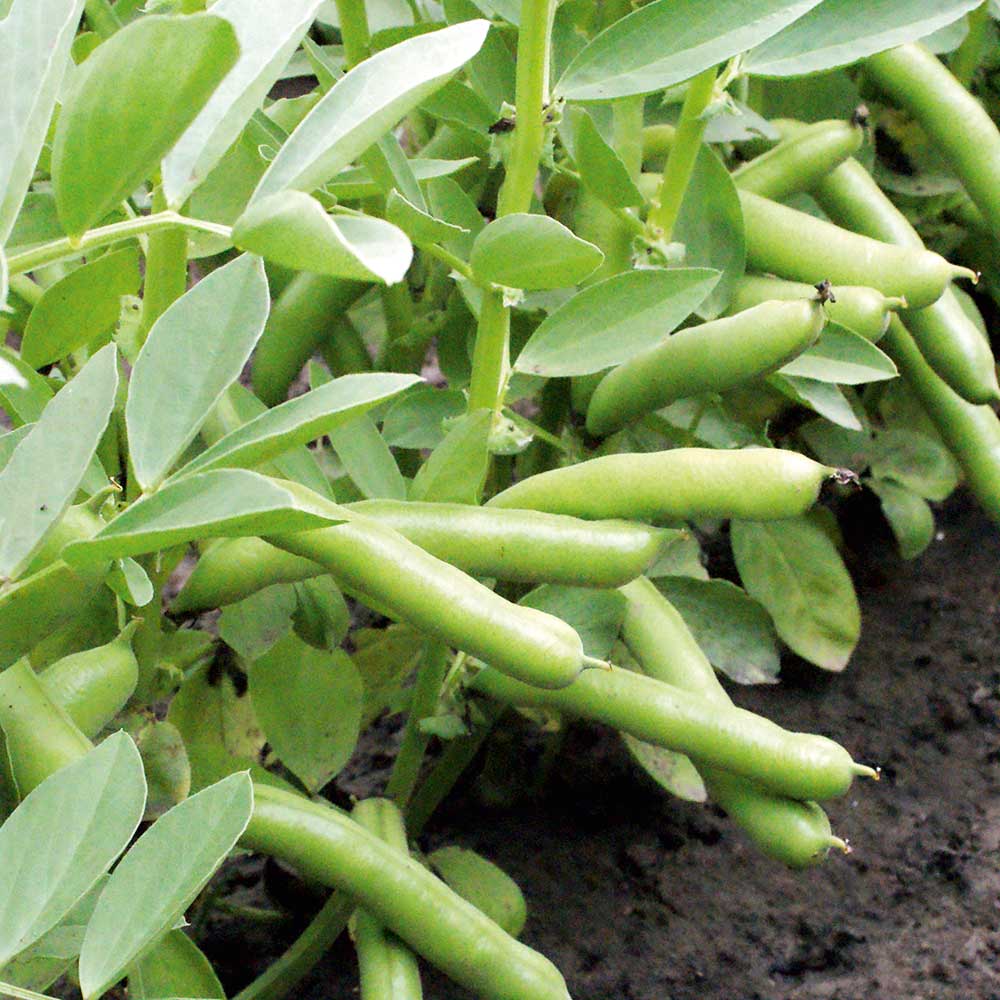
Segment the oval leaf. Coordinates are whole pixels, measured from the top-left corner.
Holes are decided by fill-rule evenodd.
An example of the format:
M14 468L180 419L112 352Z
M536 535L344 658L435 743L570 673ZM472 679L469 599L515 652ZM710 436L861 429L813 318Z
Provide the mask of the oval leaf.
M203 538L229 537L304 530L339 522L339 517L329 514L333 506L314 507L276 481L250 471L235 469L219 469L183 478L132 504L89 540L71 543L63 551L63 558L73 565L84 566L110 559L153 552Z
M60 219L67 233L76 237L97 223L154 172L159 162L189 126L215 88L235 63L239 52L236 36L229 22L208 13L183 17L149 16L138 19L100 45L81 68L58 120L52 155L52 179Z
M136 1000L155 1000L166 997L195 997L210 1000L226 1000L224 991L209 961L188 935L181 930L171 930L129 970L128 995Z
M928 503L918 494L891 480L872 477L865 484L879 497L883 513L895 536L900 553L904 559L913 559L922 553L933 541L935 529L934 515Z
M548 316L534 332L516 359L515 370L552 377L588 374L616 365L658 343L669 334L702 303L718 282L721 273L707 268L679 268L670 270L642 269L618 275L582 290Z
M783 641L798 655L824 669L840 672L846 665L860 634L860 613L852 581L835 546L826 533L805 516L772 522L733 521L731 527L732 550L742 582L748 593L768 610Z
M30 793L0 829L0 868L6 875L0 883L0 967L62 920L87 893L129 843L142 818L146 791L141 760L132 740L122 732L107 738L99 747L55 773Z
M418 375L386 373L362 373L342 376L269 410L265 410L258 416L224 437L179 471L178 477L217 468L252 467L329 433L337 427L349 422L377 404L422 381Z
M555 89L560 96L577 101L601 101L653 92L677 84L766 40L816 6L820 0L716 0L711 4L698 0L658 0L617 21L600 34L573 59Z
M349 656L341 650L322 651L306 644L294 635L288 635L252 664L249 671L249 688L255 711L267 739L284 765L296 775L310 792L316 793L342 768L353 752L359 735L363 697L361 677Z
M92 357L76 377L59 392L45 408L38 421L20 443L0 475L0 577L12 578L25 567L51 528L67 509L83 479L112 412L118 383L117 355L115 345L108 345Z
M396 190L391 190L386 205L386 220L401 228L416 245L424 245L445 242L468 233L469 229L451 224L437 218L412 203Z
M642 205L644 199L632 179L626 166L616 151L601 135L589 114L582 112L575 119L574 139L572 152L584 186L600 200L614 208L624 208Z
M707 801L707 793L701 777L689 758L681 754L641 741L627 733L621 733L623 742L636 763L661 787L671 794L683 800L701 803Z
M496 220L485 227L476 238L472 248L470 264L478 280L508 287L529 290L560 288L576 284L593 272L603 262L603 252L593 244L580 239L559 222L546 216L523 213L515 213Z
M874 4L869 0L825 0L799 20L748 53L743 68L750 74L777 77L805 75L842 66L889 48L919 39L954 21L981 4L975 0L884 0Z
M21 344L21 355L24 361L37 369L57 361L91 342L96 337L114 330L121 311L121 296L138 294L140 279L137 249L130 247L103 256L76 269L46 289L30 314Z
M288 189L310 191L322 186L390 130L395 124L458 71L481 47L490 24L484 20L474 20L410 38L365 60L341 78L299 125L278 152L254 193L254 200Z
M338 277L394 284L402 280L412 260L412 248L407 237L399 228L384 220L362 216L328 215L316 199L297 191L285 191L256 202L242 215L233 228L233 241L236 246L260 255L275 263L297 270L306 270Z
M224 18L233 26L239 46L239 59L165 158L162 165L163 191L169 205L178 208L209 174L238 136L283 70L314 19L321 0L284 0L280 3L251 3L246 0L220 0L211 7L212 15Z
M245 254L207 276L173 304L157 319L138 357L131 378L125 416L131 459L139 483L146 492L159 484L195 436L215 403L239 376L263 330L270 306L267 281L261 260Z
M898 373L895 365L889 357L867 339L836 323L828 323L821 334L819 341L780 370L780 374L799 376L830 383L855 385L894 378Z
M249 822L253 803L253 786L248 774L244 772L227 777L179 804L154 823L118 865L100 897L86 932L80 960L79 979L85 1000L100 996L163 932L170 930L232 849Z

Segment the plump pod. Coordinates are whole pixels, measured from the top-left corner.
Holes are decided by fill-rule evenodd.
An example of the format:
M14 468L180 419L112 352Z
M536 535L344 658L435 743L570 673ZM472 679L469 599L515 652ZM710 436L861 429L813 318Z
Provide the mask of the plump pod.
M138 664L132 648L132 639L141 622L134 620L110 643L62 658L41 672L40 678L47 693L54 703L67 713L77 727L89 738L96 736L124 706L135 690L138 680Z
M831 846L842 844L831 833L829 821L822 809L815 804L768 793L746 779L694 760L711 799L718 803L764 853L794 868L805 867L823 861ZM640 578L620 588L627 601L622 637L646 674L665 683L671 684L723 706L731 706L732 702L717 678L712 667L677 611L649 580Z
M935 148L949 163L996 234L1000 236L1000 132L985 109L929 50L919 43L909 43L868 58L864 66L866 76L897 105L910 113L919 123L932 141Z
M360 909L354 914L352 932L358 957L362 1000L420 1000L422 992L419 970L415 956L396 936L382 925L378 919L364 909ZM352 814L357 823L406 857L409 856L406 833L402 817L393 803L386 799L371 798L358 802Z
M735 170L732 175L737 187L780 202L794 193L810 189L814 183L840 163L854 155L862 146L865 130L855 121L827 120L805 126L792 137Z
M393 616L455 647L494 663L499 669L540 687L558 687L571 683L586 662L579 636L570 626L554 616L507 601L460 570L432 556L396 532L360 515L351 515L350 521L330 527L269 538L274 545L321 564L339 584ZM312 503L322 503L320 496L312 494ZM302 490L289 482L289 488Z
M557 969L546 958L515 940L416 861L378 839L340 811L289 792L255 783L253 816L241 842L247 847L274 855L297 868L305 876L348 893L417 952L471 992L490 1000L570 1000L565 983Z
M902 313L904 321L930 365L959 395L973 403L987 403L1000 398L994 360L988 341L965 312L954 293L948 288L937 301L923 309L908 309ZM826 213L838 223L867 236L915 249L923 249L922 241L908 220L881 190L868 172L857 161L849 160L819 182L812 192Z
M25 658L0 673L0 728L5 738L7 755L20 797L24 797L51 774L87 753L93 746L64 710L55 704Z
M904 299L888 297L875 289L862 286L839 285L832 290L835 297L823 304L828 318L872 342L877 342L887 330L891 314L906 306ZM768 276L746 274L736 285L727 313L731 315L768 301L802 299L816 293L812 285Z
M776 370L815 343L825 323L825 314L814 292L811 300L765 302L735 315L677 331L662 343L626 361L603 378L594 393L587 410L587 426L589 433L604 437L636 419L680 399L710 391L722 392Z
M822 484L838 472L793 451L757 447L737 450L682 448L659 452L603 456L525 479L492 498L488 506L509 507L571 514L586 518L630 518L665 521L702 517L741 518L755 520L781 519L803 513L816 501Z
M781 277L811 283L828 280L835 284L868 285L888 296L905 298L911 307L921 308L937 301L954 277L975 277L972 271L951 264L938 254L922 249L894 246L844 230L833 224L746 191L739 191L746 236L748 264L755 270L771 272Z
M486 667L473 680L474 688L497 700L516 706L549 708L571 716L601 722L644 741L673 750L751 780L770 792L796 799L827 799L845 794L855 775L875 775L872 770L853 762L844 747L822 736L789 732L762 717L738 708L724 706L652 678L622 669L585 671L571 686L550 692L517 681Z

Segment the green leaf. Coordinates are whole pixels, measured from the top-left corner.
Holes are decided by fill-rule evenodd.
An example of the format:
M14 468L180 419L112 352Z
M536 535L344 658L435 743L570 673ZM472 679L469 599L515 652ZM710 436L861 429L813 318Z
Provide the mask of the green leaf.
M944 501L958 485L958 475L954 460L941 443L919 431L900 428L882 430L876 437L871 452L871 468L873 476L894 481L919 496L932 501Z
M418 375L386 373L362 373L342 376L269 410L264 411L224 437L179 471L174 478L226 467L253 467L282 454L292 448L314 440L353 420L381 402L423 380Z
M146 572L141 565L131 558L126 558L116 562L105 580L106 585L125 602L135 607L143 607L150 603L156 595L154 587Z
M493 413L487 410L480 410L464 416L452 426L445 437L418 471L410 487L410 500L478 504L488 471L489 463L488 444L493 422Z
M388 446L369 415L362 414L330 431L330 441L348 475L365 498L406 499L406 483Z
M398 398L389 408L382 425L382 434L385 441L390 447L413 449L435 449L445 437L444 422L461 416L466 410L465 395L459 390L440 389L421 384Z
M146 792L140 756L129 736L119 732L79 760L65 766L30 793L0 829L0 868L6 875L0 883L0 967L60 922L96 883L130 841L142 817Z
M47 288L29 315L21 345L21 355L25 362L37 369L61 359L91 342L95 338L114 329L121 311L121 296L138 294L140 282L137 249L131 247L107 254L78 268Z
M0 23L0 90L4 95L4 125L0 133L0 246L6 245L28 188L45 139L60 86L70 61L69 54L83 7L83 0L16 0ZM0 306L6 296L0 295Z
M236 603L223 608L219 621L219 637L246 660L251 661L263 655L292 630L293 618L297 603L296 594L292 585L278 584L263 589Z
M605 590L549 584L543 584L523 597L518 604L550 613L571 625L579 634L586 654L597 659L607 659L614 645L626 612L626 598L616 590Z
M780 638L799 655L825 670L840 671L845 667L857 642L860 631L860 613L853 585L837 549L824 531L805 516L772 522L733 521L731 525L731 543L736 564L746 591L769 611Z
M6 256L2 249L0 249L0 314L7 312L7 301L9 293L9 269Z
M170 930L128 971L128 995L136 1000L157 1000L164 997L195 997L210 1000L226 1000L224 991L209 961L188 935L181 930Z
M259 107L312 23L321 0L292 0L262 5L239 0L220 0L211 7L212 15L223 18L232 25L239 45L239 59L164 159L162 166L163 192L169 205L178 209L208 175L235 141L255 110Z
M266 654L252 663L249 672L250 691L257 717L269 742L284 765L296 775L310 792L317 793L345 764L353 752L359 735L363 696L361 677L349 656L341 650L322 651L307 645L294 635L288 635Z
M515 881L500 868L474 851L456 846L446 846L436 850L426 857L431 867L457 894L471 903L513 937L518 937L523 930L527 917L527 907L523 894Z
M236 62L239 50L235 32L227 20L207 14L180 17L146 16L129 25L101 44L78 71L57 124L52 156L52 179L60 219L67 234L77 237L97 223L155 172L162 158L187 129L214 90Z
M375 196L379 193L379 188L367 167L361 166L346 169L342 171L326 185L328 192L342 201L353 201ZM423 185L438 179L445 178L478 161L475 156L462 159L452 160L428 158L420 158L410 161L411 169L416 180Z
M816 344L780 369L780 374L799 376L822 382L853 385L878 381L894 378L898 373L895 365L889 357L867 339L836 323L828 323Z
M0 577L13 578L26 566L53 526L69 506L88 468L113 409L118 382L117 357L114 345L108 345L96 354L70 383L64 387L46 407L38 421L20 443L0 476Z
M703 781L689 758L679 753L641 741L627 733L621 733L623 742L636 763L663 789L682 800L701 803L707 801L707 794Z
M138 724L132 732L142 759L147 785L147 799L144 820L152 821L189 796L191 782L191 771L181 734L173 724L138 714Z
M6 467L14 451L23 439L30 431L34 424L27 424L6 433L0 436L0 472Z
M470 232L468 229L445 222L422 210L413 204L397 191L393 190L389 195L386 205L386 219L398 227L418 246L430 244L441 243Z
M516 359L515 370L549 377L588 374L616 365L660 342L701 304L719 281L719 272L705 268L678 268L674 269L640 269L612 277L583 289L543 320Z
M684 262L689 267L707 267L721 272L721 276L708 296L696 310L703 319L711 319L721 314L728 305L734 287L745 271L746 255L742 211L736 189L730 174L714 151L706 146L701 146L680 209L674 229L674 239L685 245Z
M92 1000L104 993L161 934L170 930L232 849L250 821L254 793L249 775L245 772L229 776L179 804L154 823L119 863L102 893L86 933L80 959L79 980L85 1000Z
M412 248L406 234L385 220L363 216L329 215L312 196L296 191L284 191L253 203L237 221L233 228L233 242L237 247L259 254L273 262L297 270L306 270L338 277L395 284L403 279L412 259Z
M261 260L245 254L208 275L174 303L157 319L140 353L132 373L125 415L131 459L139 483L146 492L159 485L196 435L210 411L242 371L264 327L269 309L268 285Z
M767 377L767 383L797 403L804 406L840 427L855 431L862 431L862 426L851 405L838 386L832 384L798 376L786 376L782 374L775 374Z
M935 526L933 512L925 499L905 486L888 479L871 478L865 483L879 498L883 512L894 534L903 559L912 559L920 555L934 539Z
M978 0L881 0L877 4L867 0L825 0L800 19L748 53L743 68L750 74L776 77L799 76L843 66L886 49L919 39L956 20L979 5Z
M700 646L715 668L741 684L773 683L779 673L780 665L775 631L767 611L740 588L728 581L719 579L704 580L678 576L657 578L656 585L677 609Z
M656 0L610 25L572 60L556 87L557 96L579 101L603 101L661 90L684 81L766 40L816 6L820 0L715 0L711 4L698 0Z
M339 647L351 629L351 612L341 591L330 576L319 577L292 583L296 599L296 605L292 620L296 634L304 641L320 650L331 650Z
M584 186L598 199L613 208L625 208L643 205L643 196L633 181L626 166L612 146L603 138L590 115L581 109L573 118L573 143L572 154Z
M236 469L218 469L180 479L133 503L90 539L72 543L63 550L63 559L75 566L86 566L109 559L154 552L203 538L237 537L306 530L339 522L327 506L315 507L276 481L251 471Z
M460 69L481 48L489 23L478 19L410 38L365 60L342 77L298 126L276 155L253 195L255 200L288 189L310 192L333 178Z
M6 411L12 422L16 426L37 421L45 407L54 395L46 379L41 376L7 348L0 346L0 404Z
M578 238L566 227L554 219L541 215L514 212L489 224L480 232L472 246L470 264L478 280L526 290L560 288L576 284L594 271L603 262L603 252L593 244Z

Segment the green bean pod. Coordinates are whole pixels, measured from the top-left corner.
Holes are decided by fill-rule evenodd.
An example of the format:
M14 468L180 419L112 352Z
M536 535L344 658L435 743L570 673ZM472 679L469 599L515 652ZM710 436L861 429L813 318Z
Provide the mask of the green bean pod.
M0 674L0 726L5 738L7 755L20 797L24 797L51 774L87 753L93 746L68 715L50 698L40 678L35 674L27 660L22 659Z
M828 280L834 284L867 285L893 297L903 297L912 308L923 308L938 300L954 277L975 278L975 272L952 264L937 254L920 248L896 246L850 232L828 222L741 189L739 195L743 211L748 263L754 270L772 272L780 277L812 283Z
M793 194L809 189L823 176L839 164L854 155L862 146L865 131L857 121L827 120L808 125L766 152L744 164L733 172L732 176L737 187L780 202Z
M963 470L966 482L984 510L995 522L1000 523L1000 420L990 406L971 404L958 395L932 369L900 319L894 317L882 345L892 359Z
M289 792L255 783L253 815L242 841L244 846L277 856L311 879L347 892L409 946L469 991L490 1000L570 1000L565 983L557 969L543 956L515 940L416 861L383 842L340 811Z
M141 621L135 619L110 643L62 658L40 673L41 682L52 701L67 713L77 727L89 738L96 736L127 703L138 683L138 664L132 648L132 638Z
M954 293L948 288L935 303L920 309L908 309L902 313L905 322L931 366L959 395L973 403L986 403L1000 399L994 359L988 341L965 312ZM812 192L826 213L837 222L867 236L918 250L923 247L920 237L906 218L881 190L868 172L857 161L849 160L819 182Z
M844 474L793 451L757 447L735 450L719 450L707 448L681 448L661 452L607 455L524 479L492 498L487 506L508 507L577 515L584 518L628 518L657 521L669 521L706 517L770 520L791 517L802 513L814 504L825 481Z
M905 300L886 296L875 289L862 286L848 286L840 285L832 289L834 297L827 300L824 306L828 318L872 342L877 342L887 330L891 314L905 307ZM768 301L803 299L816 292L812 285L762 275L746 274L737 282L726 314L732 315Z
M347 512L350 520L334 526L269 538L273 545L321 564L340 585L393 616L444 642L495 664L497 668L540 687L558 687L568 685L591 659L584 655L580 638L572 627L554 616L507 601L465 573L431 555L396 532L368 518ZM322 502L318 495L313 495L313 502ZM290 489L302 489L289 482Z
M694 762L703 779L710 797L718 803L764 853L794 868L806 867L823 860L832 846L844 846L842 840L832 837L829 821L822 809L815 804L768 793L746 779L703 763L698 758ZM622 637L646 674L665 683L671 684L723 706L731 707L732 702L717 678L712 667L677 611L649 580L640 578L620 588L627 601Z
M473 688L499 701L519 707L537 707L603 723L646 742L681 753L750 780L773 793L796 799L827 799L845 794L856 775L876 776L873 770L854 762L842 746L822 736L789 732L760 716L736 707L726 707L655 679L625 669L587 670L569 686L553 692L530 686L486 666L472 679Z
M414 955L392 932L387 930L374 915L360 908L353 917L353 936L358 957L362 1000L421 1000L422 988L418 965ZM405 827L401 815L393 803L386 799L371 798L357 802L352 814L358 824L406 857L409 853Z
M1000 130L978 100L967 91L936 56L920 43L908 43L870 57L864 64L865 75L895 103L913 116L931 139L935 148L950 165L996 234L1000 236Z
M775 371L815 343L827 319L814 290L811 300L767 302L734 315L680 330L656 346L638 354L608 373L597 386L587 410L587 429L592 435L605 436L639 418L679 399L711 391L722 392Z
M296 275L273 304L263 333L256 347L252 367L252 384L255 394L270 407L285 400L290 386L306 362L331 330L335 320L348 310L368 286L364 283L307 272L302 272Z

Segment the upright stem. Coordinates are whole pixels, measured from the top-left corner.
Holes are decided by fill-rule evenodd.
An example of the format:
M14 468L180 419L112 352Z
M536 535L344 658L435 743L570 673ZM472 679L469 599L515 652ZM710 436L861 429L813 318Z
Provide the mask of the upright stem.
M656 237L667 243L671 240L684 196L688 186L702 141L706 123L702 116L713 96L717 72L714 67L691 79L683 105L674 140L669 152L657 198L648 216L648 225Z
M187 288L187 234L182 228L174 227L152 233L149 238L146 259L140 338L143 342L153 325L172 303L182 296ZM162 191L159 187L154 194L152 207L155 212L164 211L167 207Z
M530 210L545 133L544 109L549 100L550 38L556 0L522 0L518 42L515 97L516 117L511 149L504 181L498 197L498 217ZM468 410L489 409L496 413L502 408L509 365L509 310L504 306L500 292L488 289L484 294L473 357Z
M365 0L336 0L345 59L347 69L353 67L368 57L371 40L370 31L365 6Z

